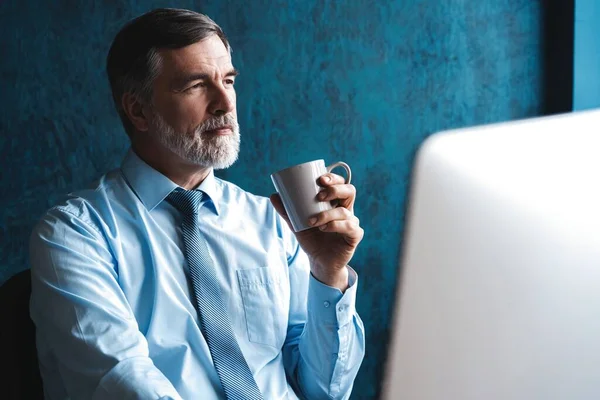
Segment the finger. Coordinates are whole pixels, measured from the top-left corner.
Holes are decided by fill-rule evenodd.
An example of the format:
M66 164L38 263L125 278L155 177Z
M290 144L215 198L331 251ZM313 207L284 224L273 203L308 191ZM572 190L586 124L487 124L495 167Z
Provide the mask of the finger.
M327 223L331 221L340 220L347 220L355 218L357 222L359 220L347 209L343 207L338 207L333 209L322 212L311 218L308 222L313 226L319 226Z
M320 201L343 200L349 200L353 201L356 196L356 189L353 185L349 184L340 184L327 187L323 189L318 193L317 198Z
M270 196L270 200L272 204L277 212L287 223L290 228L291 228L291 224L288 216L283 204L280 196L276 193L275 193Z
M320 230L324 232L337 233L343 236L347 243L352 246L356 246L360 242L364 236L364 230L360 226L356 225L355 221L351 220L336 220L328 223L319 227Z
M317 182L320 186L327 186L339 184L345 184L346 180L345 178L339 175L331 173L327 173L321 176L320 176Z

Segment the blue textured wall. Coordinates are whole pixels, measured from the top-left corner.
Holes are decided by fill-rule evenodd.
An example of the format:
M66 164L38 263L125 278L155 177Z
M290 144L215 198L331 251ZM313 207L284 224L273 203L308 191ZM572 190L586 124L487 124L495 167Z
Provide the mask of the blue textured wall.
M581 110L600 107L600 3L596 0L577 0L575 11L575 43L574 68L573 106L574 110Z
M358 307L367 329L368 353L356 383L354 399L373 398L377 392L386 353L387 332L394 293L406 192L414 150L428 134L441 129L538 115L542 107L541 1L525 0L459 0L448 2L433 0L354 0L350 1L318 0L293 1L241 0L197 2L130 1L108 6L101 2L29 1L8 0L0 4L0 74L3 83L0 92L0 168L2 179L0 198L0 282L27 267L26 245L33 222L63 193L82 186L119 163L128 143L112 106L103 62L114 33L130 18L156 6L178 6L207 12L226 30L234 48L234 63L241 72L238 82L238 106L243 142L240 162L220 175L251 191L265 195L273 191L268 174L285 166L317 158L348 161L352 166L359 196L356 208L367 234L353 262L361 278Z

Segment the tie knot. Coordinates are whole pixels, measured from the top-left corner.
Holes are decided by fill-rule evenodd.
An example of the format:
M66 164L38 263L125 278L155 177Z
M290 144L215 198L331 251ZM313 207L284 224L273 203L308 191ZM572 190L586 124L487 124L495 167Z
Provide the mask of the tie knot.
M167 196L167 200L179 210L182 214L187 215L197 214L201 202L203 197L203 193L201 191L193 190L176 189Z

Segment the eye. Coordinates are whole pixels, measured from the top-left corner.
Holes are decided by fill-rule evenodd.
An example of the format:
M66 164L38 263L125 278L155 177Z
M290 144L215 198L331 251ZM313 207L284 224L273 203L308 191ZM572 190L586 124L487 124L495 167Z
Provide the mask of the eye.
M197 89L205 87L207 85L203 82L199 82L185 90L188 90Z
M226 80L225 78L225 82L224 80L225 85L230 86L234 85L235 80L232 78L227 78Z

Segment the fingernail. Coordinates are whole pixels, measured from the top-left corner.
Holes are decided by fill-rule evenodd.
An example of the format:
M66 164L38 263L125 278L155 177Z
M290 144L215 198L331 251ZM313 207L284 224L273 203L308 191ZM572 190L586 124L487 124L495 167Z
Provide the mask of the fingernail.
M321 191L318 195L319 200L323 200L325 199L327 195L326 193L322 191L322 193Z
M326 182L330 182L331 180L332 179L328 176L324 176L323 180Z
M312 217L314 218L310 218L309 221L310 225L314 225L316 223L317 219L316 217Z
M327 228L327 224L321 226L318 228L322 231L326 229Z

